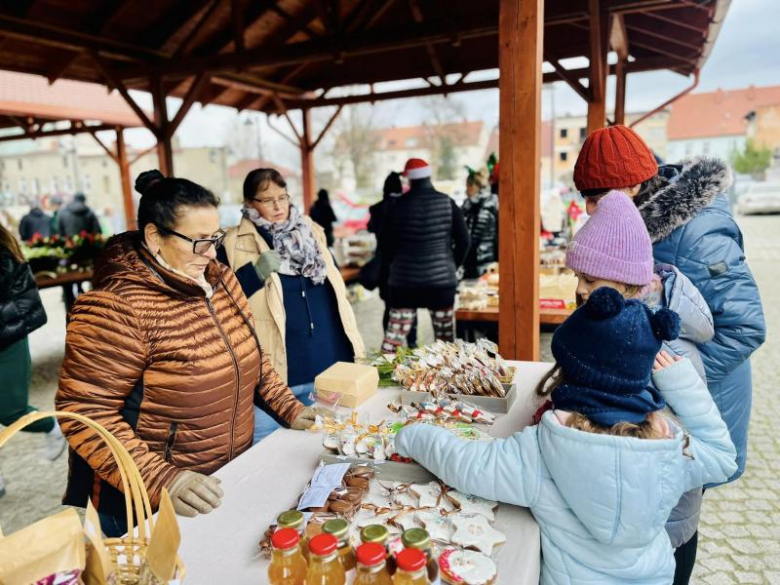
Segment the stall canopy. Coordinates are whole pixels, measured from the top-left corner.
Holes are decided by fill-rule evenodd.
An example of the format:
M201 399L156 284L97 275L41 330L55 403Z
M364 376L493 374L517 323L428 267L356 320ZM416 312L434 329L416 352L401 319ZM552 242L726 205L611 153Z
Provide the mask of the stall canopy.
M623 121L626 79L628 73L665 69L696 78L711 49L731 0L547 0L448 0L158 0L150 3L139 0L19 0L0 4L0 68L35 73L53 80L63 77L101 83L118 90L158 139L161 171L173 173L170 138L193 103L216 104L283 115L290 122L301 150L305 201L310 202L314 192L312 152L323 136L313 137L309 113L313 107L337 106L365 101L448 93L500 87L501 181L501 346L507 357L535 358L538 350L536 287L538 252L538 218L540 89L543 82L563 80L589 103L589 130L606 125L606 77L615 73L618 81L614 122ZM150 90L155 103L151 119L134 103L127 89ZM372 84L409 79L422 80L418 88L380 92ZM184 99L181 108L169 119L164 98L167 94ZM500 68L500 78L472 81L472 72ZM333 88L355 85L372 88L348 97ZM576 57L588 58L588 67L566 68L564 61ZM296 129L287 111L301 109L303 125Z

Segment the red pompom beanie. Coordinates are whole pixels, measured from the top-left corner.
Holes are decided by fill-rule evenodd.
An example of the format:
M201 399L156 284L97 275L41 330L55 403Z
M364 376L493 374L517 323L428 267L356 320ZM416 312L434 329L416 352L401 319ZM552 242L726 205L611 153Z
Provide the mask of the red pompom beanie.
M576 161L574 172L574 181L576 188L580 191L598 189L613 189L633 186L643 182L657 174L658 166L653 153L639 135L629 128L621 125L616 125L594 131L586 139Z

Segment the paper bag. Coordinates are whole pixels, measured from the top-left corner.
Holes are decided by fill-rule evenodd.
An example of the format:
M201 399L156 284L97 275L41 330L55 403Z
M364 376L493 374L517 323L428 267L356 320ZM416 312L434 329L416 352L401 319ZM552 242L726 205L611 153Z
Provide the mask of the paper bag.
M45 518L6 537L0 539L0 582L4 585L76 585L81 582L80 577L85 567L85 550L84 535L80 520L75 510L68 509L55 515Z
M104 542L98 515L90 500L88 500L84 525L84 531L89 545L86 556L86 566L83 577L85 585L115 585L116 577L109 553Z
M161 585L170 583L175 579L177 555L181 537L174 509L167 490L163 489L158 512L153 531L140 572L139 585Z

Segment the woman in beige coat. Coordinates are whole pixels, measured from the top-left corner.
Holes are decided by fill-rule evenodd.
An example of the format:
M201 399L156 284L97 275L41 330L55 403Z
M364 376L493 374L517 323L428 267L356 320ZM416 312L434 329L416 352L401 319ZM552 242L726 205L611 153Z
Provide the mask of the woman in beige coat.
M363 344L341 275L328 250L323 229L305 216L291 203L284 179L276 169L256 169L248 174L243 185L244 202L242 223L228 231L219 259L233 269L248 299L264 351L271 358L274 368L303 404L311 405L314 377L338 361L353 361L364 354ZM280 426L274 414L256 407L254 442L261 440Z

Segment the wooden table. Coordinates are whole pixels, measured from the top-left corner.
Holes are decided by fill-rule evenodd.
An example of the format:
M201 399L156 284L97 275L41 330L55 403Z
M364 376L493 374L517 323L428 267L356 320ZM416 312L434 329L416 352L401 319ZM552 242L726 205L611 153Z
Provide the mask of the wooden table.
M463 322L499 322L499 307L487 307L484 309L475 311L462 309L456 310L456 320ZM540 311L540 324L551 325L560 325L573 311L569 309L552 309L542 308Z
M339 269L345 284L348 285L356 283L358 281L360 273L360 267L346 266Z
M36 284L39 289L43 289L57 287L64 285L91 281L93 278L93 270L86 271L74 271L57 274L55 278L51 278L47 275L54 273L39 273L35 276Z

